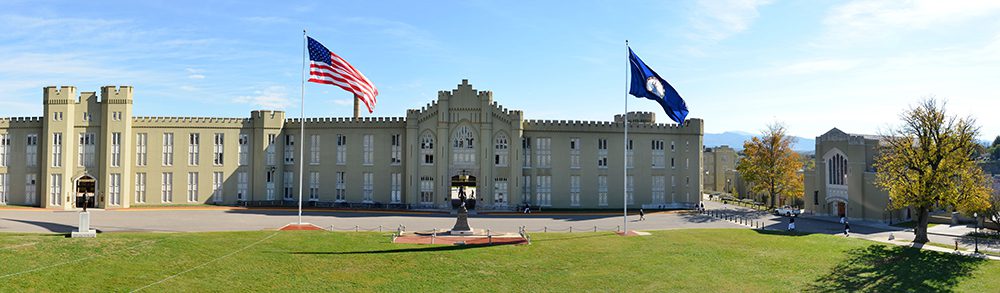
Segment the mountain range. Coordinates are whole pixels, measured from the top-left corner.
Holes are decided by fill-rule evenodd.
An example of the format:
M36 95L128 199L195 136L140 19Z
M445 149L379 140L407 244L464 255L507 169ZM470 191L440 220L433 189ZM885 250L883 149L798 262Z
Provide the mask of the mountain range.
M744 141L748 140L755 136L759 136L760 135L741 131L728 131L721 133L704 133L704 147L715 147L723 145L727 145L732 148L738 151L743 149L743 145ZM810 152L815 151L815 139L813 138L796 137L797 141L793 146L793 150L800 152Z

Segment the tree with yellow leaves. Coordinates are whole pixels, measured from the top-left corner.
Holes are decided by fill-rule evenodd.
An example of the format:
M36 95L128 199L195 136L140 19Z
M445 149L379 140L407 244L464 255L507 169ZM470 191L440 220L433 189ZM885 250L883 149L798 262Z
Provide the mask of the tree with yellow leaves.
M972 118L961 119L946 114L944 104L930 97L901 114L903 125L881 136L878 156L875 163L876 171L876 185L889 192L891 209L910 207L916 209L917 221L914 231L916 235L914 242L925 243L929 241L927 234L929 211L936 207L951 208L970 213L985 211L989 206L990 182L975 162L974 153L979 130Z
M760 137L754 137L744 142L744 157L738 163L736 167L743 179L747 182L751 192L759 194L767 194L770 208L775 207L777 197L796 198L803 195L803 177L799 172L803 166L799 156L792 148L795 138L786 134L787 130L782 124L775 123L770 125L762 133Z

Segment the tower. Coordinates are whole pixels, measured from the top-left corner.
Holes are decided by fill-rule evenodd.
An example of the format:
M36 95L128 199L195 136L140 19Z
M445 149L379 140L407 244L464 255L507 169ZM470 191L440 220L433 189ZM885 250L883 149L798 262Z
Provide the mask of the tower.
M68 209L72 208L71 196L73 171L72 151L75 121L75 108L77 91L75 87L69 86L56 87L48 86L43 89L43 107L44 111L42 122L43 133L40 138L42 147L41 166L43 172L39 179L40 207Z

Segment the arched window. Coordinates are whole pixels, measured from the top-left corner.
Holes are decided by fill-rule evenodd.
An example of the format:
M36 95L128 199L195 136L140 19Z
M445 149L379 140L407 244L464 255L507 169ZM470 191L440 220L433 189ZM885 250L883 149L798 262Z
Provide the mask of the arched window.
M828 184L837 185L846 185L847 167L847 159L840 154L835 154L835 155L827 159L828 175Z
M426 133L421 137L420 144L420 151L423 158L423 165L434 165L434 138L430 133Z
M501 133L496 136L495 143L495 151L494 149L495 157L495 165L499 167L504 167L508 166L508 149L509 147L508 138L505 134Z
M456 130L453 136L453 146L452 151L454 164L475 164L475 137L473 132L469 126L459 126Z

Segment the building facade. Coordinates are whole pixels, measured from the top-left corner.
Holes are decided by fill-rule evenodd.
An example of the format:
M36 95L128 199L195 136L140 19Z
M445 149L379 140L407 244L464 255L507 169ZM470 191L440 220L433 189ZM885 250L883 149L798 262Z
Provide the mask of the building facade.
M426 209L448 209L460 185L477 201L478 210L508 210L524 204L549 208L582 209L622 208L624 192L630 207L661 208L688 208L699 201L702 185L702 119L690 119L683 125L656 123L653 113L629 113L629 150L626 155L623 138L624 125L620 114L616 122L526 120L522 111L506 109L494 101L492 91L477 91L465 80L454 90L439 92L437 100L420 109L407 110L406 117L348 118L287 118L282 111L258 110L243 118L155 117L132 116L133 88L106 86L99 92L78 92L73 86L43 88L44 117L0 118L0 203L59 209L79 208L86 193L96 199L88 204L98 208L122 208L149 205L219 204L223 205L292 203L298 200L298 188L303 188L303 200L312 205ZM299 154L299 144L305 144L304 156ZM628 178L621 172L627 161ZM299 135L304 122L305 136Z
M703 189L707 191L731 193L735 190L738 173L736 170L736 165L738 158L737 152L732 148L726 145L715 147L706 147L704 150L703 161L705 177Z

